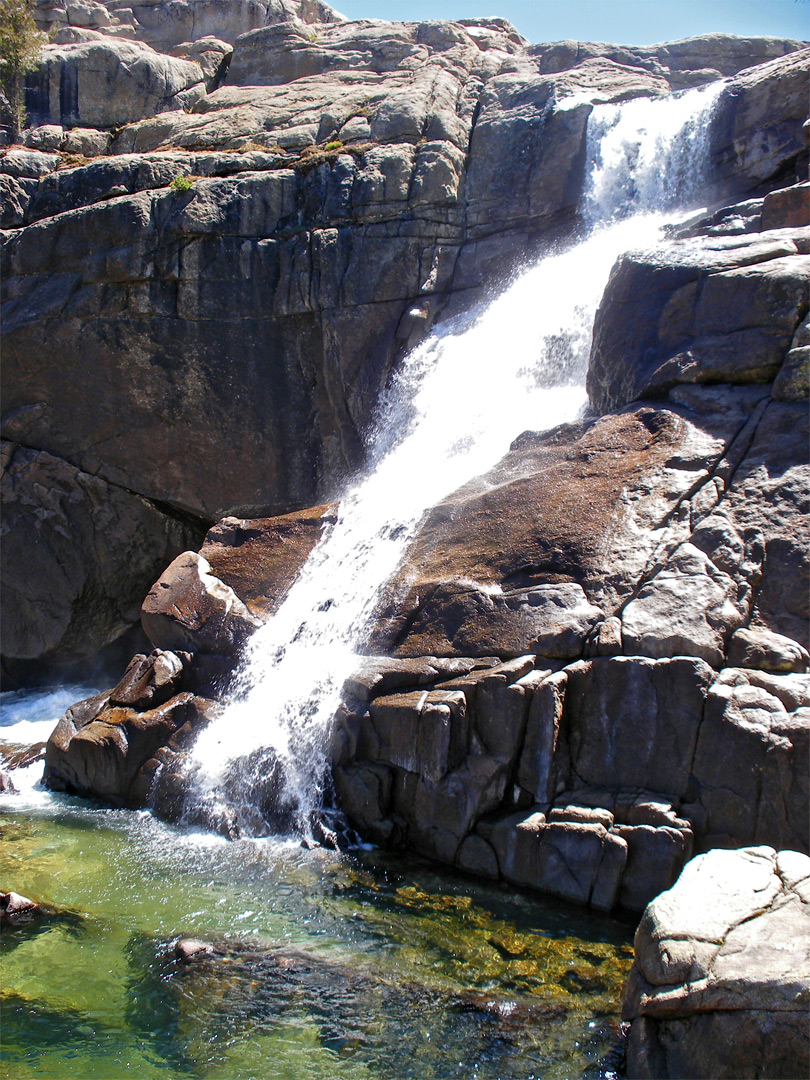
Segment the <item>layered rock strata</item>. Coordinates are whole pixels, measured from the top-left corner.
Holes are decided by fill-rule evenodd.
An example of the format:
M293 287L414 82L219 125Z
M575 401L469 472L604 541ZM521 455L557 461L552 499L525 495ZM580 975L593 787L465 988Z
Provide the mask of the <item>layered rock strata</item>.
M658 897L645 911L634 940L636 955L627 990L624 1013L631 1022L628 1047L627 1077L659 1078L694 1076L715 1078L757 1076L789 1078L807 1074L810 1064L807 1012L810 1001L810 859L794 851L760 847L731 852L713 851L690 862L672 889Z
M283 513L330 498L364 456L363 434L390 369L404 348L418 341L438 315L470 306L492 282L556 234L573 230L582 189L587 118L594 102L619 101L738 72L750 60L761 65L734 77L726 93L714 143L722 190L741 194L789 180L803 162L803 88L808 56L797 41L701 39L644 50L591 46L532 47L501 19L396 24L342 21L323 4L290 0L126 5L50 0L38 8L43 21L60 28L30 83L29 104L39 123L0 158L4 296L3 431L12 443L96 478L126 519L142 499L203 529L224 514ZM56 589L49 598L56 619L68 626L64 641L34 652L14 631L4 633L4 651L11 661L68 662L74 640L89 654L108 640L110 622L72 619L70 594ZM142 591L142 577L130 575L123 521L112 529L107 555L129 595ZM93 550L80 524L66 515L59 526L70 538L80 575L92 576ZM35 588L11 545L3 576L17 588ZM27 529L35 526L17 477L11 514ZM154 540L149 551L155 563L165 562L166 546ZM767 153L755 138L768 116ZM192 545L177 538L172 554Z

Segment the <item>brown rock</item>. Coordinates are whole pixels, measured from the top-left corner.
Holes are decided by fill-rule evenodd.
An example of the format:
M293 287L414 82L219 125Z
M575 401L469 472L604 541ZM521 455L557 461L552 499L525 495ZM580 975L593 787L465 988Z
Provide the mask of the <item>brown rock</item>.
M247 520L229 517L221 520L208 532L199 555L209 563L214 576L231 588L254 616L264 619L278 608L309 555L323 534L324 527L335 521L336 506L331 504L272 518Z
M149 790L139 780L139 773L160 747L165 746L187 726L196 731L207 722L214 704L189 693L181 693L157 708L141 712L131 708L108 705L103 695L72 707L60 721L47 744L44 781L50 788L102 799L115 805L145 805Z
M175 943L174 950L175 958L184 964L194 963L197 960L213 955L214 951L213 946L208 943L195 939L180 939Z
M765 196L762 209L762 230L789 228L802 228L810 224L810 182L805 182L771 192Z
M114 706L128 706L142 710L153 708L165 703L178 692L184 668L182 659L175 654L157 649L148 656L137 654L132 658L122 679L110 693L109 698L110 704Z
M26 919L36 914L39 910L39 905L28 898L13 891L0 892L0 922L7 922L12 923L18 919Z
M211 573L209 563L195 552L187 552L177 557L153 586L142 605L141 620L145 633L159 649L234 654L262 623L245 606L234 591Z
M656 410L641 405L588 425L567 425L541 436L523 435L504 459L486 475L472 481L430 511L388 592L368 649L410 655L448 651L475 655L479 650L514 656L521 649L572 660L583 653L587 634L599 619L600 610L612 616L623 598L628 598L660 542L678 537L682 524L671 513L686 492L699 487L702 474L709 482L708 460L719 458L743 426L762 391L725 392L722 401ZM459 585L460 578L479 585Z

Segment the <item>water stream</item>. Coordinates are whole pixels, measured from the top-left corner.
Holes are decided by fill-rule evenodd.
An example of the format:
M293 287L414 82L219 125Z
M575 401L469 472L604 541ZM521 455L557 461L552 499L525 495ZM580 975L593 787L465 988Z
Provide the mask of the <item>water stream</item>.
M343 1077L362 1080L611 1078L621 994L632 958L632 927L369 849L346 854L301 848L297 838L220 837L166 826L147 813L107 809L41 788L41 762L13 772L17 793L0 793L0 884L54 906L46 919L2 935L2 1076L97 1080L198 1077L213 1080ZM614 259L624 250L660 243L661 229L700 189L700 142L713 95L690 92L668 100L594 109L589 138L591 169L584 240L529 267L492 304L442 325L406 359L381 403L369 441L369 472L343 496L338 519L321 541L278 614L256 635L234 701L195 749L198 799L203 806L236 805L243 834L263 831L249 800L251 763L269 753L283 762L301 833L323 794L328 730L343 679L355 663L378 590L395 570L426 508L492 465L524 429L541 430L574 418L580 412L593 316ZM0 744L29 744L46 737L66 705L101 688L70 687L0 696ZM186 968L175 957L174 942L190 935L214 944L213 956Z
M195 749L194 820L204 811L213 822L227 812L233 828L254 833L267 827L255 803L269 761L280 761L284 769L281 801L294 809L298 829L304 833L321 802L327 772L328 733L344 680L352 672L380 588L398 567L424 513L444 496L494 465L517 435L528 429L541 431L576 418L586 404L585 381L594 315L612 267L620 253L661 243L662 228L699 195L708 114L720 89L713 87L670 97L595 108L588 132L589 183L583 212L588 225L586 238L566 250L545 257L517 276L509 288L481 309L442 324L407 357L382 400L370 435L367 474L341 497L338 519L320 542L282 606L252 640L231 706L199 739Z

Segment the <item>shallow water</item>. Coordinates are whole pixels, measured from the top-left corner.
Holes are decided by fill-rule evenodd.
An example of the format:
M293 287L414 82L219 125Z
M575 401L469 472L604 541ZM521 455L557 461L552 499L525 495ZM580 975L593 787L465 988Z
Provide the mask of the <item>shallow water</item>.
M24 794L0 800L0 884L63 910L64 916L2 934L2 1060L5 1076L115 1080L119 1077L291 1078L336 1076L405 1080L410 1077L553 1078L612 1075L601 1063L615 1042L622 986L632 959L630 926L372 851L341 855L265 840L227 841L175 831L143 813L95 808L68 796L42 796L39 806ZM179 935L215 942L222 956L183 967L173 959L172 943Z

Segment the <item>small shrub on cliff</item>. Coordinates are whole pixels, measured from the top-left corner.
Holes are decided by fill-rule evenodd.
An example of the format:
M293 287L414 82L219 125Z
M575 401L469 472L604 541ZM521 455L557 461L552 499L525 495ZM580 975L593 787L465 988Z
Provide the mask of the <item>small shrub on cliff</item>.
M0 85L6 100L6 109L10 123L12 138L15 138L26 122L25 98L25 73L36 68L42 47L47 41L46 36L37 29L33 13L34 5L33 0L0 0Z
M171 189L176 192L186 192L192 190L194 184L192 179L189 176L181 175L174 178L169 185Z

